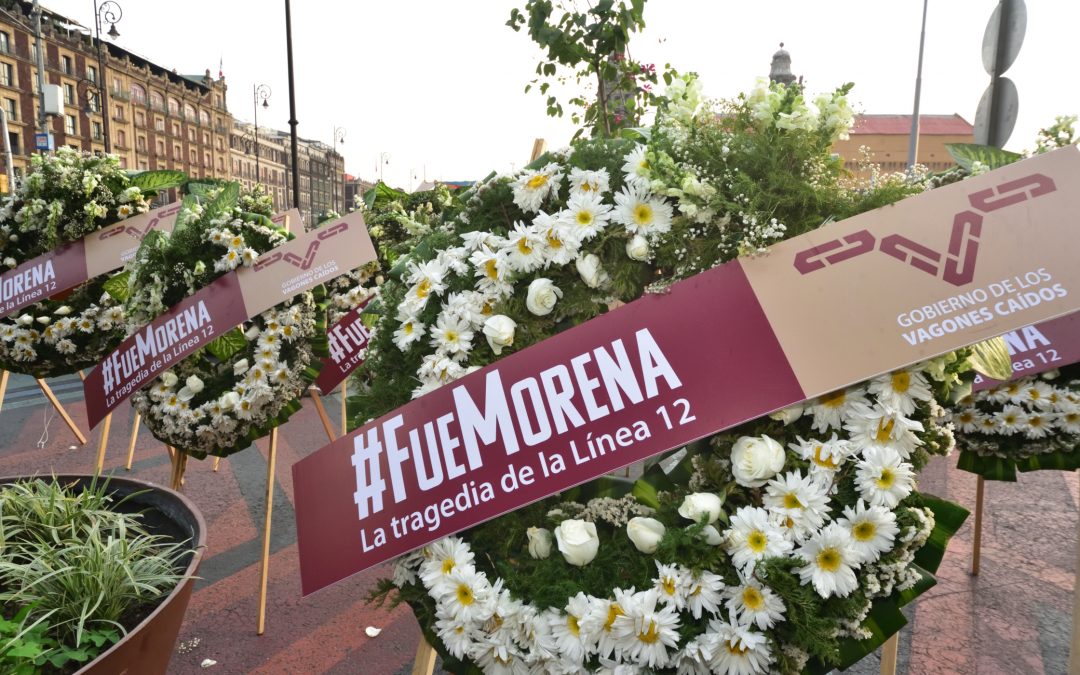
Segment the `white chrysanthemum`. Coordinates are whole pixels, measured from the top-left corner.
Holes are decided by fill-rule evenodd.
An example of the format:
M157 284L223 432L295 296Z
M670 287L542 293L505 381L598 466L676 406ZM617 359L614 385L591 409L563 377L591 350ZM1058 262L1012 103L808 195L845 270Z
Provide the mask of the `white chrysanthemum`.
M609 192L610 180L610 176L606 169L602 168L594 171L574 167L569 176L569 180L571 191L571 196L576 193L590 193L603 194Z
M868 385L869 392L884 406L891 411L907 416L913 414L916 408L916 401L930 401L933 396L925 376L920 372L913 370L899 370L874 378Z
M843 526L837 523L831 523L813 536L796 551L795 555L802 558L806 564L797 570L803 584L812 583L815 590L821 597L826 598L833 596L845 597L858 588L858 581L854 571L861 563L860 558L853 545L850 532Z
M580 623L587 614L590 606L589 598L583 593L579 593L570 599L563 612L549 610L548 617L552 637L559 652L563 657L577 664L581 665L586 653L586 644Z
M1025 384L1017 395L1012 398L1012 402L1019 405L1025 405L1039 409L1044 410L1051 408L1053 404L1053 388L1048 384L1039 380L1031 380Z
M731 621L711 620L706 633L714 643L712 650L713 654L711 665L714 672L726 675L763 675L768 672L774 658L769 648L768 639L765 634L754 632Z
M482 634L477 623L473 622L463 621L454 617L444 608L440 606L438 610L435 630L439 638L455 658L463 658L476 641L482 638Z
M919 422L890 411L880 405L871 406L861 403L854 403L846 415L844 427L849 433L849 440L859 452L871 447L894 447L905 460L922 442L915 433L924 431L923 425Z
M1027 439L1037 439L1044 438L1052 434L1054 430L1054 413L1039 411L1033 411L1024 416L1023 424L1024 422L1023 433Z
M811 476L803 476L799 471L792 471L779 478L768 481L763 502L767 509L792 522L792 528L799 534L820 528L828 516L830 506L825 487Z
M623 607L624 614L616 618L613 630L618 639L622 654L634 663L652 668L664 668L670 663L668 650L677 648L679 637L678 629L680 622L677 610L671 605L658 604L660 595L656 589L650 589L633 595L628 603Z
M1024 432L1025 423L1025 413L1023 409L1015 405L1006 405L999 411L994 413L994 417L999 429L1000 435L1011 435Z
M573 195L569 200L565 209L559 213L558 218L559 223L565 225L569 231L573 233L579 241L586 241L594 237L606 227L611 217L612 207L602 202L602 194L593 192L586 192Z
M545 199L557 193L562 177L558 164L551 163L539 170L531 170L523 172L512 184L513 192L513 201L521 210L531 214L538 211Z
M483 572L478 572L470 566L456 567L447 575L440 594L437 598L437 603L445 608L450 615L459 620L469 622L484 622L493 614L495 599L492 587Z
M469 655L485 673L490 673L494 675L529 675L531 670L525 661L524 654L514 646L488 638L485 638L471 648Z
M746 626L756 625L759 629L766 630L784 620L785 606L782 599L770 589L751 577L743 578L741 585L727 587L724 594L727 599L726 606L734 619L740 624Z
M678 651L672 655L672 665L676 670L676 675L710 675L712 671L709 665L713 657L711 641L703 633L689 641Z
M1076 435L1080 435L1080 410L1072 410L1060 413L1056 423L1059 429L1068 434Z
M520 222L516 222L513 229L508 234L506 245L501 251L510 269L517 272L528 273L540 268L544 261L544 241L533 228L527 226Z
M467 544L457 537L447 537L431 544L424 552L427 559L420 567L420 578L424 585L435 597L448 590L448 577L455 569L464 568L472 568L474 555Z
M981 431L984 427L982 423L986 416L977 409L972 407L959 410L952 415L952 421L959 431L965 433L973 433Z
M670 231L673 212L671 205L661 198L653 197L648 197L636 190L625 188L614 196L615 206L612 216L613 220L624 225L630 233L646 236L664 233Z
M851 388L840 390L818 397L809 408L808 413L814 417L812 428L822 433L826 433L830 429L842 430L844 418L856 403L867 404L863 388Z
M472 253L469 260L476 270L474 274L478 279L475 287L481 292L503 296L513 292L513 288L507 279L508 265L504 256L485 247Z
M725 587L722 577L706 570L702 571L696 574L692 573L688 574L687 589L687 607L695 619L700 619L706 612L712 615L716 615L723 597L722 593Z
M431 331L431 339L430 344L451 357L461 360L467 356L471 348L471 342L475 334L469 324L451 316L440 315Z
M681 569L676 565L666 565L654 560L657 567L657 577L654 581L654 587L657 591L662 602L672 605L679 610L683 609L686 604L686 571Z
M870 504L893 509L910 494L914 487L914 472L911 464L904 462L895 449L888 447L874 447L865 451L856 471L856 484L863 498Z
M505 240L501 237L490 232L482 230L460 233L465 252L470 254L485 247L491 250L498 250L504 246Z
M624 182L634 188L643 191L649 191L652 179L649 162L646 157L647 147L639 143L632 151L625 156L622 168L624 175Z
M865 563L876 562L882 554L889 552L894 547L894 540L899 531L894 512L881 506L868 506L861 498L854 507L845 507L842 517L837 522L848 529L851 535L851 544L861 561Z
M768 511L762 508L745 506L739 508L730 520L730 528L724 532L725 549L732 558L734 567L745 570L751 568L760 560L766 557L785 556L794 546L785 536L783 531L771 520Z
M632 601L633 590L614 589L615 598L591 598L588 614L581 620L581 629L588 638L588 649L603 658L609 658L620 644L618 637L613 631L615 620L625 613L622 607Z
M558 219L558 215L551 215L542 212L533 219L533 226L542 238L544 243L543 254L545 268L553 265L564 266L573 261L578 255L580 249L581 241L574 231L572 226L562 222Z

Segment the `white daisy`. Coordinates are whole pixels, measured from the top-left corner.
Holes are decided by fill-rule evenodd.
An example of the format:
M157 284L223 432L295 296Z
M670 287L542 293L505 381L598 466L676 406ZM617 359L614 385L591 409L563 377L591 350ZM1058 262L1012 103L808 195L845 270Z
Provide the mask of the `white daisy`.
M932 393L925 377L922 373L912 370L899 370L874 378L868 385L869 392L877 398L878 402L890 410L906 416L914 413L916 406L916 401L928 401L932 399Z
M812 429L824 433L831 429L843 429L843 419L855 403L861 403L866 404L865 391L861 388L851 388L840 390L818 397L808 411L814 418Z
M610 177L606 169L602 168L598 170L592 171L575 167L572 168L569 176L569 180L571 191L571 197L575 193L592 193L603 194L609 191Z
M664 233L670 231L673 212L671 205L661 198L647 197L636 190L625 188L614 196L615 208L612 217L616 222L623 224L630 233L645 236Z
M539 210L544 200L557 193L562 177L557 164L551 163L539 170L531 170L523 172L512 184L514 202L523 212L534 213Z
M1061 412L1056 422L1058 428L1068 434L1076 435L1080 435L1080 410L1072 410L1065 412Z
M476 641L482 638L482 634L476 622L463 621L452 616L445 607L439 607L435 626L435 630L442 643L455 658L463 658Z
M812 583L816 592L823 598L828 598L834 595L845 597L858 588L858 581L854 571L860 564L860 557L853 546L850 532L843 526L838 523L832 523L815 534L796 551L795 555L803 559L807 565L797 569L803 584Z
M424 549L424 553L426 560L420 567L420 577L425 587L436 597L449 589L448 577L456 569L473 567L474 555L467 544L457 537L448 537L433 543Z
M513 230L509 232L506 245L501 251L504 258L513 271L525 273L531 272L541 267L544 261L544 240L536 231L520 222L516 222Z
M846 413L844 427L849 433L850 441L858 451L862 451L870 447L894 447L905 460L922 442L915 433L925 431L922 424L891 411L880 405L869 406L863 403L854 403Z
M549 610L547 614L551 630L551 634L559 653L571 661L580 665L586 653L584 637L580 623L589 611L590 602L588 597L583 593L579 592L575 597L571 598L565 608L565 613Z
M891 509L910 494L914 486L914 472L911 464L904 462L895 449L888 447L872 447L865 451L856 471L856 484L863 498L871 505L882 506Z
M700 619L705 611L714 616L718 612L720 603L723 597L722 592L725 587L722 577L706 570L703 570L696 574L692 573L688 574L686 605L695 619Z
M393 340L395 344L401 351L405 351L410 345L421 340L426 332L426 327L414 315L407 315L394 333Z
M430 344L453 358L462 359L468 355L474 334L469 324L454 317L448 316L444 313L438 317L436 324L431 330L431 337Z
M1044 438L1053 433L1053 420L1054 414L1049 412L1033 411L1025 416L1023 422L1024 423L1023 432L1026 438L1033 439Z
M646 157L647 146L638 143L632 151L625 156L622 168L624 175L624 182L633 188L643 191L649 191L651 183L650 165Z
M409 262L408 269L408 274L405 278L406 282L412 285L406 296L406 300L411 306L421 309L426 306L429 297L433 294L440 294L445 290L446 286L444 279L447 271L436 259L418 264Z
M1001 435L1011 435L1023 432L1025 427L1025 413L1021 407L1014 405L1006 405L999 411L994 413L994 418L997 423L997 427Z
M786 609L782 599L771 590L752 577L743 578L741 585L728 587L724 594L727 599L726 606L732 616L739 624L747 626L754 625L765 631L783 619Z
M591 598L588 613L581 621L581 629L588 637L590 651L594 651L603 658L608 658L620 644L619 639L613 630L616 619L624 614L623 605L629 604L634 593L634 588L628 590L618 589L614 590L615 599L601 598Z
M585 192L576 194L570 198L565 209L558 214L558 222L566 226L579 241L586 241L594 237L608 225L612 212L612 206L602 203L602 194L594 192Z
M711 665L714 672L726 675L763 675L769 672L769 667L773 661L773 656L769 648L768 639L765 634L754 632L733 622L712 619L709 624L707 633L715 643Z
M618 638L624 657L637 664L646 665L650 668L665 668L669 662L668 650L677 648L679 637L678 629L680 622L677 610L671 605L658 605L659 595L657 589L650 589L633 595L631 601L623 608L625 613L617 617L614 624L613 631Z
M560 222L557 215L551 215L542 212L533 219L533 227L542 237L544 242L543 255L545 262L545 267L552 265L564 266L570 263L577 257L581 244L580 239L574 234L572 226Z
M955 412L952 416L952 421L958 430L964 433L974 433L982 430L982 421L985 416L977 408L969 407Z
M439 605L446 607L450 615L462 621L470 622L477 621L486 621L493 613L495 600L492 588L484 573L475 571L471 566L456 567L447 575L442 586L442 591L437 598Z
M824 487L810 476L803 476L799 471L792 471L779 478L774 478L768 482L763 502L765 507L785 519L790 519L797 533L818 529L823 525L830 509L828 496Z
M797 436L798 444L789 444L790 448L799 454L801 458L809 462L811 475L825 478L834 476L849 458L855 454L855 450L848 441L839 439L834 432L828 441L811 440L805 440Z
M1018 394L1013 398L1013 402L1021 405L1026 404L1031 407L1042 409L1050 408L1053 404L1052 396L1053 392L1053 388L1048 384L1039 380L1027 381Z
M848 529L851 535L851 544L860 560L867 563L876 562L882 554L892 550L895 538L899 531L894 513L888 509L878 506L867 506L861 498L856 504L855 508L845 507L842 518L838 519L838 523Z
M662 564L658 561L654 561L657 567L657 577L654 581L654 587L657 591L662 602L669 604L680 610L686 606L686 572L675 565L668 565Z
M783 531L770 519L768 511L757 507L744 506L739 508L730 520L730 528L724 532L725 548L736 568L745 570L751 568L760 560L766 557L785 556L794 546L784 535Z
M507 278L508 266L504 256L484 247L470 255L470 263L475 267L475 275L478 279L476 286L478 291L499 295L507 295L514 290Z

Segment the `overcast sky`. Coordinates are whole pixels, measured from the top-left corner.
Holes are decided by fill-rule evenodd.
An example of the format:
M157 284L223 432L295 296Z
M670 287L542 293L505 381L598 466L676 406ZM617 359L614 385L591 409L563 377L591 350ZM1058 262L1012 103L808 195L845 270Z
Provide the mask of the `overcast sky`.
M535 137L546 138L550 147L565 146L574 130L569 121L547 118L540 94L522 92L542 54L526 35L505 27L510 10L525 0L396 0L392 2L299 0L292 3L297 106L300 135L330 142L335 125L348 129L343 151L348 172L369 179L377 177L380 152L389 154L385 180L406 188L424 179L469 180L526 163ZM856 84L851 98L862 113L911 113L922 4L920 0L740 0L653 0L645 6L647 29L630 44L633 59L699 72L707 95L727 98L752 87L755 77L767 74L771 55L782 40L792 55L794 73L803 76L811 91L826 91L849 80ZM260 110L259 123L287 131L289 115L283 2L272 0L186 0L182 4L151 0L122 0L119 45L182 73L218 72L220 61L229 87L228 106L235 117L251 121L253 84L266 83L273 89L269 110ZM1025 42L1009 75L1019 88L1020 116L1007 148L1033 147L1035 132L1059 114L1080 114L1076 28L1080 23L1080 3L1075 0L1027 0L1028 24ZM970 122L989 77L981 66L980 45L995 0L930 0L922 96L922 113L958 113ZM43 4L88 26L93 24L93 0L44 0Z

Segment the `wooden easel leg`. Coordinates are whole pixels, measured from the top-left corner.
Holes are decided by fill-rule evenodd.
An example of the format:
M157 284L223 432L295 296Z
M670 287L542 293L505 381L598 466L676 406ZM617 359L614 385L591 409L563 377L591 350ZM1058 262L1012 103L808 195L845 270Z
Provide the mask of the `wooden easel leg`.
M214 473L218 472L220 462L221 458L219 457L215 457L214 460L212 469Z
M265 633L265 619L269 565L271 525L274 489L275 483L276 457L278 437L278 428L271 430L267 473L266 506L261 567L257 625L257 636Z
M71 430L82 446L87 444L87 439L77 427L44 379L37 378L36 382L49 402L53 405L57 412Z
M895 633L882 645L880 672L881 675L895 675L897 667L899 639L899 633Z
M984 489L984 477L978 476L977 481L973 544L971 574L974 576L979 574L981 555L982 523L983 515Z
M98 451L96 460L95 471L97 474L101 474L103 470L107 445L111 426L111 412L104 419L101 428Z
M346 379L342 381L340 388L341 406L341 435L343 436L347 434L347 384L348 380Z
M125 468L129 471L131 470L136 443L141 422L141 416L137 411L134 416L133 425L129 442L126 464Z
M172 465L173 469L171 477L171 489L178 491L182 489L186 467L187 456L185 452L180 451L170 446L169 448L172 452Z
M308 390L312 400L316 408L317 413L328 437L332 443L337 437L330 419L329 418L323 402L317 388L313 387Z
M427 642L423 635L421 635L417 649L412 675L432 675L436 663L437 653L433 647Z
M4 370L0 372L0 410L2 410L3 402L5 396L9 378L10 374L8 371Z

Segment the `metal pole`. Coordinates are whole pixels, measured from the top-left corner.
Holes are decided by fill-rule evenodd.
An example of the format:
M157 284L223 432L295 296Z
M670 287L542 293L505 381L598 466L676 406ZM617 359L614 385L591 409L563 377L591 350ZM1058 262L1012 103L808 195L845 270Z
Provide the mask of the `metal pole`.
M6 172L8 179L8 187L9 193L13 193L15 189L13 159L8 128L7 117L6 111L0 108L0 131L3 135L3 142L5 157Z
M34 0L33 10L34 22L34 33L37 50L36 58L38 89L38 124L40 133L48 133L48 122L45 110L45 96L44 92L45 76L44 46L42 42L41 31L41 22L42 12L38 0ZM95 12L97 6L95 1Z
M924 0L924 4L921 27L917 72L914 99L914 105L910 135L907 166L910 173L917 162L920 114L921 78L925 41L928 0Z
M293 208L299 208L300 198L297 128L294 77L294 68L291 31L291 17L290 0L285 0L285 12L289 90L291 146L293 185Z
M254 132L254 143L256 170L256 174L254 184L258 184L259 180L260 161L259 160L259 148L258 127L257 118L258 102L257 85L253 85L253 96L254 118L254 123L255 127Z

